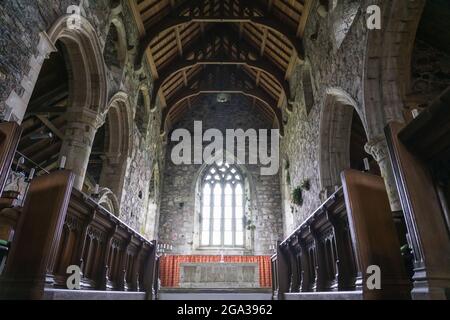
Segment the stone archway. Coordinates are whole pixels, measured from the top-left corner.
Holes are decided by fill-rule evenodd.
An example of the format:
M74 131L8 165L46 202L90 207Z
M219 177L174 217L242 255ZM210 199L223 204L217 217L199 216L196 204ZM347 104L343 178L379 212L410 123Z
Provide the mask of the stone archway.
M363 77L364 81L364 111L368 127L369 140L384 137L384 126L391 121L404 121L403 113L404 97L410 82L410 68L415 37L426 0L408 1L398 0L378 1L382 11L382 29L368 32L364 73Z
M152 239L157 235L157 228L159 221L160 194L160 190L161 182L159 164L156 162L153 169L151 178L149 184L149 188L146 214L142 232L147 238Z
M350 140L352 125L353 113L357 112L366 131L367 131L365 123L363 119L361 110L354 99L344 91L338 88L331 88L327 90L327 94L324 105L321 112L320 126L319 169L321 189L325 197L333 193L337 187L341 186L341 179L340 175L343 170L350 168Z
M48 38L53 44L59 41L63 44L70 65L69 80L69 105L66 115L67 125L65 131L65 136L61 150L61 157L66 157L66 168L72 170L76 176L74 187L78 189L82 188L95 135L102 122L102 113L106 110L107 94L107 86L105 65L99 40L93 27L85 18L81 17L80 28L69 28L69 16L64 16L57 21L48 33Z
M378 1L378 5L382 8L382 30L372 30L368 33L365 60L365 65L363 77L364 113L367 126L367 132L369 140L366 149L379 163L386 185L392 212L400 212L401 208L392 168L389 158L387 145L384 134L384 128L389 122L394 121L404 122L404 113L405 95L410 85L410 68L415 37L426 0L409 1L397 0L387 1Z
M105 143L105 153L99 184L103 187L109 188L115 195L120 203L122 202L125 178L131 155L132 147L132 120L131 107L128 100L128 95L123 92L118 92L110 101L107 110L104 116L107 128Z
M116 196L112 191L107 188L103 188L100 192L99 197L98 204L106 209L111 213L117 217L119 217L120 213L120 205L118 200Z
M14 90L10 95L6 102L7 109L5 119L22 123L30 103L31 98L45 60L49 58L51 53L58 51L58 47L63 49L66 62L69 86L67 109L64 114L65 130L59 135L62 140L62 145L60 149L60 158L65 157L65 168L73 171L75 175L74 187L81 191L95 134L102 121L101 115L106 107L108 86L107 88L106 71L100 43L94 28L87 19L81 17L79 28L73 28L68 14L57 20L47 32L41 32L36 55L30 59L30 72L21 80L22 88L20 97Z

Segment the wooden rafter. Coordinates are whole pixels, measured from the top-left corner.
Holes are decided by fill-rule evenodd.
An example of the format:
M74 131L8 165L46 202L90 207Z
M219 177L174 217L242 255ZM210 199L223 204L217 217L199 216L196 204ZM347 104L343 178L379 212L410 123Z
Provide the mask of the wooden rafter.
M240 40L231 34L226 32L226 35L219 35L221 39L226 39L230 45L227 52L224 48L219 50L219 57L210 57L202 59L188 59L188 57L196 57L200 56L199 50L203 56L208 49L212 49L217 38L211 37L209 42L202 42L201 45L196 42L191 43L190 47L195 48L196 51L190 51L176 61L174 61L167 67L160 71L160 78L155 82L151 105L155 104L156 95L168 80L173 80L174 75L183 71L183 78L186 77L185 72L189 69L201 65L223 65L227 64L238 65L244 65L258 71L258 78L254 80L258 84L261 79L261 73L265 74L268 81L273 82L269 78L273 78L276 85L275 91L277 96L284 95L290 99L290 88L288 82L284 79L284 75L279 68L264 56L258 57L259 53L246 44L240 44ZM252 56L257 58L255 60L247 58L241 58L241 56L249 57ZM232 56L238 56L238 59Z
M168 106L163 111L161 122L161 131L164 132L166 128L169 116L177 107L181 103L191 98L196 97L202 94L214 94L221 93L238 94L253 98L264 104L272 112L273 118L277 120L281 133L283 127L281 111L277 106L277 101L275 100L263 90L261 88L244 85L253 82L244 72L239 72L236 74L237 83L231 83L229 80L221 85L217 85L217 81L214 80L211 82L200 81L207 78L207 75L209 70L206 68L191 80L190 86L180 91L168 101Z
M230 64L239 65L242 71L253 85L275 102L270 105L280 108L286 105L290 108L289 101L291 100L288 82L303 53L302 39L313 0L131 0L135 4L131 7L138 22L141 38L135 63L139 65L146 56L155 79L151 98L153 106L158 96L162 106L169 110L173 104L173 99L185 90L192 89L191 84L206 69L211 65ZM171 112L166 123L173 123L190 105L194 105L197 97L179 102ZM273 114L264 102L252 99L261 111L266 114ZM206 49L199 54L198 48L206 44ZM210 38L215 36L213 45ZM218 36L221 30L227 31ZM242 51L242 47L251 48L246 50Z
M304 50L301 39L294 33L284 26L282 22L275 20L273 16L269 13L264 17L264 12L268 12L263 7L259 6L256 2L247 0L240 0L244 6L252 10L253 15L240 15L221 14L218 16L214 14L204 16L202 15L184 15L186 10L190 13L194 12L195 4L200 3L195 1L190 5L186 2L175 10L174 14L162 20L156 25L151 28L141 40L138 51L136 65L140 66L144 53L157 36L161 33L175 28L184 24L195 22L208 23L251 23L266 28L283 35L294 49L299 57L303 57ZM256 10L260 13L262 15L257 15Z

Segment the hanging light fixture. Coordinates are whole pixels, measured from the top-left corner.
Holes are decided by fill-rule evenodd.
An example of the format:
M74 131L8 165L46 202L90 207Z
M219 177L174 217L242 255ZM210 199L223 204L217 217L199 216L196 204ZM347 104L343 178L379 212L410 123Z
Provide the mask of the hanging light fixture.
M230 98L230 94L224 93L219 93L217 96L217 102L220 103L225 103L229 102L231 97Z

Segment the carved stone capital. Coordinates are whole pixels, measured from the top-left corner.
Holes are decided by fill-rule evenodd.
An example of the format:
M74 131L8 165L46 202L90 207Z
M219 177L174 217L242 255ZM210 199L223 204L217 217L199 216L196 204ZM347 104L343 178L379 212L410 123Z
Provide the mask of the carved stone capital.
M387 143L385 137L381 136L376 138L375 138L368 142L365 146L365 150L368 154L372 155L377 162L380 163L384 161L388 158L388 148Z

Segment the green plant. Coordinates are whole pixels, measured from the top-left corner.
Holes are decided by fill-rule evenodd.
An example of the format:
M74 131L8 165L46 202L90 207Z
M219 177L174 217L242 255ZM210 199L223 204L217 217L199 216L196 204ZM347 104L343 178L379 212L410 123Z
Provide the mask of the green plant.
M303 196L303 189L300 185L299 187L296 187L292 192L292 201L295 205L300 206L302 206L304 201Z
M248 231L253 231L257 228L256 227L253 222L252 220L248 219L246 222L246 226Z

